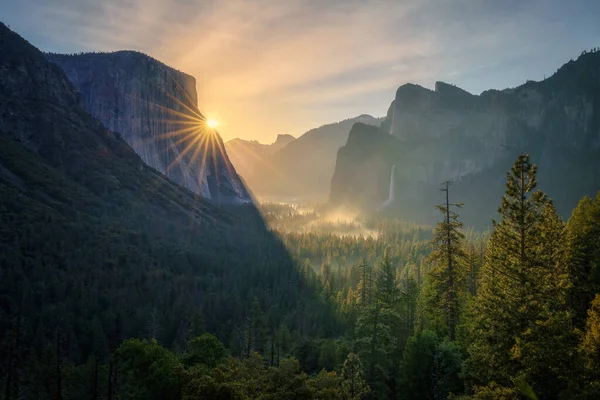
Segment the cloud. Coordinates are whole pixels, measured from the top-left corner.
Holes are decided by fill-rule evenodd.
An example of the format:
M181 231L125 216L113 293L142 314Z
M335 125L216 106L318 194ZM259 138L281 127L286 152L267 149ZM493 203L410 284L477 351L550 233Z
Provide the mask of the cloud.
M523 64L539 65L545 51L562 58L574 37L598 38L598 27L589 16L591 8L600 9L593 1L573 1L566 11L558 0L502 1L455 0L451 2L427 0L113 0L20 0L0 10L24 30L35 37L34 43L46 50L75 51L134 49L148 53L166 63L195 76L198 84L200 108L208 115L219 113L224 120L224 136L252 137L267 141L285 130L296 135L314 126L365 112L384 115L397 85L410 81L431 86L436 79L448 80L477 93L490 86L515 84L526 79L529 71ZM574 35L563 20L577 18L579 35ZM504 79L491 73L503 66L513 66ZM557 41L561 44L562 52L556 50Z

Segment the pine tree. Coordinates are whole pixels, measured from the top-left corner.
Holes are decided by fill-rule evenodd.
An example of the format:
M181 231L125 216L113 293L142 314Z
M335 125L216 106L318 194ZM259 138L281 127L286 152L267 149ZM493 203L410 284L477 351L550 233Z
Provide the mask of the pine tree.
M356 346L357 351L364 363L366 376L367 381L374 392L381 393L386 391L385 382L389 365L387 361L389 349L390 335L389 328L382 323L381 313L382 313L380 302L374 301L373 303L361 309L355 328Z
M396 279L396 269L390 261L386 252L381 263L377 274L376 291L376 300L385 308L392 308L397 301L400 294Z
M481 265L480 260L480 256L474 243L470 243L467 248L466 256L467 272L467 289L471 297L473 297L477 294L478 282L478 278L479 272Z
M586 196L581 200L569 219L567 225L567 236L566 263L572 284L569 294L569 303L573 311L573 327L584 330L588 307L596 293L600 293L600 239L600 195L600 191L594 200Z
M285 323L281 323L279 327L276 335L277 351L277 366L280 359L286 357L289 350L290 350L292 342L292 335L289 329Z
M376 300L380 307L380 318L382 326L386 333L382 338L381 345L385 350L387 360L384 372L387 377L387 384L391 398L395 398L398 390L398 379L400 366L400 362L405 341L408 335L406 329L406 324L403 323L401 312L403 311L400 299L401 294L396 277L396 269L389 258L387 250L378 270L376 286Z
M412 277L407 276L401 296L402 296L402 300L405 306L406 324L406 330L408 336L413 333L415 325L417 308L417 301L419 294L419 289L416 280Z
M373 272L372 268L363 257L358 266L361 276L357 290L359 294L360 303L363 307L369 304L371 299L372 290L372 286Z
M360 400L365 398L370 392L370 388L364 378L364 374L362 364L359 357L354 353L350 353L346 359L342 371L342 380L341 385L344 394L348 400Z
M584 362L584 366L586 375L585 377L588 384L587 391L588 398L597 398L600 394L600 294L597 294L592 302L587 314L586 328L579 346L579 350Z
M367 379L373 391L374 398L385 398L393 393L399 358L401 351L399 334L403 332L399 312L399 290L397 286L395 269L386 252L378 270L374 290L372 302L362 309L356 324L357 348L361 357L365 364Z
M323 286L323 292L326 298L329 298L332 292L333 288L331 264L328 262L324 262L321 267L321 282Z
M523 382L531 385L536 393L544 398L556 398L561 380L559 368L547 369L548 363L564 366L563 362L568 364L568 347L572 339L567 326L568 316L561 298L565 298L566 278L561 272L558 244L549 238L556 239L561 232L561 224L555 211L542 192L536 190L536 166L530 164L528 155L520 155L507 176L507 189L499 211L503 219L499 222L494 221L494 230L489 242L484 268L481 275L481 285L471 309L468 330L470 341L468 348L470 357L469 368L478 381L487 384L494 381L506 387L511 387L514 382ZM549 243L543 243L545 237Z
M244 332L245 345L244 350L246 358L250 358L252 350L261 354L263 352L266 339L266 321L265 316L260 306L260 303L256 297L253 302L251 310L246 320Z
M572 287L566 256L565 238L566 234L565 224L558 214L551 200L547 200L544 205L541 211L541 222L539 228L539 233L540 247L539 251L541 274L544 297L546 302L551 301L553 309L571 312L568 299L568 294Z
M458 214L450 209L453 207L461 208L462 203L449 203L449 188L452 182L446 181L441 189L445 194L445 204L435 206L444 216L444 220L437 225L432 242L433 250L428 261L434 265L429 276L431 288L431 308L443 315L448 327L450 341L455 341L456 329L459 319L461 296L463 289L465 276L463 262L465 256L462 243L464 235L460 230L463 225L459 220Z
M439 340L435 332L428 330L423 330L408 338L402 356L401 382L402 392L402 399L414 399L423 400L428 399L431 391L431 375L434 356Z

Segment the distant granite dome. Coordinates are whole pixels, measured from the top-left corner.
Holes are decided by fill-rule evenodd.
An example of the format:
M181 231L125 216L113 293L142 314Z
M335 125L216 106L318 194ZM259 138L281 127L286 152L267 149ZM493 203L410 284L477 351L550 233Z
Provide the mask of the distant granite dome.
M125 140L139 155L145 163L163 173L174 181L206 198L218 203L241 203L251 201L249 194L230 161L220 136L216 133L195 133L186 116L202 115L197 107L196 81L193 77L172 68L142 53L130 51L119 51L112 53L90 53L74 55L47 54L48 59L63 69L80 94L86 110L113 131L120 133ZM214 147L199 145L209 140L201 135L210 135L214 138Z
M505 174L520 152L527 152L539 167L539 187L549 194L562 214L567 215L582 196L595 194L600 187L600 60L600 52L583 53L577 60L566 63L554 75L540 82L528 81L519 87L502 90L487 90L476 96L449 83L437 82L432 90L413 84L406 84L399 87L379 130L397 139L401 145L393 156L384 148L366 148L349 138L345 147L356 146L355 153L361 157L355 159L338 155L335 171L344 177L333 176L330 199L338 203L361 203L368 209L374 210L386 198L372 199L358 189L370 188L374 183L389 179L390 170L375 171L366 179L364 173L355 175L356 165L363 164L368 152L371 165L378 158L395 167L395 186L398 212L416 220L425 221L436 216L431 207L439 202L439 183L449 179L458 183L453 186L454 195L465 203L465 220L482 225L493 217L503 192ZM384 197L386 192L371 187Z
M289 143L296 139L293 135L287 134L278 134L276 140L270 145L278 150L281 149Z

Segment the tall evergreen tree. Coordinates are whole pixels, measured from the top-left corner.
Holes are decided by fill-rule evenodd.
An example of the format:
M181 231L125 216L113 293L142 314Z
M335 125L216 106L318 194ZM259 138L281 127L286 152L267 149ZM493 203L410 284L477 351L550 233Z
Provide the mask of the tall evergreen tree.
M467 247L466 257L467 271L467 289L471 297L475 296L477 292L478 280L479 271L481 266L480 260L480 256L476 247L475 243L470 243Z
M413 333L415 325L417 309L417 301L419 294L419 289L416 280L412 277L407 276L401 295L405 310L406 320L406 329L407 335L411 335Z
M557 369L547 369L547 362L560 364L569 358L565 353L565 346L571 339L566 322L568 315L561 303L561 288L566 288L565 277L560 271L558 251L549 249L557 243L543 243L545 238L556 238L561 229L561 225L552 206L542 192L536 190L536 166L530 164L528 155L520 155L507 176L507 188L499 211L502 217L500 222L494 221L494 230L490 239L484 267L481 276L481 285L471 309L468 327L469 337L470 372L482 383L487 384L494 381L508 388L517 382L530 384L538 395L544 394L548 398L555 398L560 381Z
M370 391L370 389L364 378L364 374L362 364L359 357L354 353L350 353L344 363L342 371L342 380L341 385L344 394L348 400L360 400L365 398Z
M586 389L588 398L598 398L600 395L600 294L597 294L592 302L588 311L588 317L586 323L586 328L581 341L579 348L581 354L584 362L585 378L588 387Z
M386 253L381 263L377 274L376 291L376 300L385 308L392 308L397 301L400 293L397 283L396 276L396 268L394 267Z
M257 298L255 298L252 305L249 315L246 319L244 335L244 351L246 358L250 358L252 350L261 354L263 352L266 339L266 319L259 302Z
M356 324L357 347L360 355L365 364L368 381L372 389L374 398L385 398L394 394L396 377L401 350L400 346L402 329L399 311L399 297L400 293L396 280L396 271L386 252L377 271L372 303L362 309Z
M323 293L328 299L333 290L333 281L332 283L333 277L332 272L331 265L329 261L326 262L321 265L321 282L323 286Z
M594 200L586 196L581 200L569 219L567 225L567 238L566 263L572 284L569 294L569 303L573 310L573 327L583 330L585 326L588 308L596 293L600 293L600 191Z
M445 181L441 190L445 193L445 204L435 206L444 216L443 221L439 222L435 230L432 242L433 250L428 261L434 265L429 276L431 288L431 307L443 316L448 327L450 341L454 341L456 336L456 328L459 319L461 296L463 290L465 275L463 262L465 256L462 243L464 235L460 230L463 225L459 220L459 215L450 209L453 207L460 208L463 203L449 203L449 190L451 182Z
M371 265L363 257L360 262L358 266L360 273L360 278L359 285L357 289L359 294L360 302L361 306L365 306L370 303L372 291L373 270Z

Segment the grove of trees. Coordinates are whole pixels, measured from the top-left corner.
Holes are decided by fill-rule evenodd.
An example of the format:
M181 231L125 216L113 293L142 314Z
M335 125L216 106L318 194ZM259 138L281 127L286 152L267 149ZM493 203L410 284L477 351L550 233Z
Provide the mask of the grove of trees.
M232 334L217 328L208 301L195 311L177 335L165 334L167 318L149 319L146 331L111 348L102 332L107 329L100 318L89 321L89 353L79 361L71 356L72 334L56 322L53 338L43 337L24 348L23 335L28 322L22 317L28 296L3 323L2 398L8 399L424 399L600 399L600 196L582 199L567 221L563 221L546 195L537 189L536 168L526 155L520 155L507 175L506 192L501 200L497 220L493 221L491 232L477 233L464 228L460 220L460 203L452 203L452 185L445 183L439 225L431 228L372 218L359 227L346 225L347 234L333 231L338 228L325 222L321 230L305 231L288 227L302 225L302 220L318 218L313 214L297 214L285 206L263 206L263 213L287 248L301 276L315 298L293 313L304 313L311 318L283 317L275 311L278 306L259 296L240 298L244 310L236 321L228 321ZM368 230L377 234L362 234L356 230ZM217 305L219 292L212 292Z

